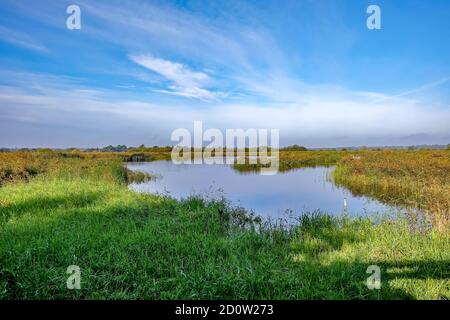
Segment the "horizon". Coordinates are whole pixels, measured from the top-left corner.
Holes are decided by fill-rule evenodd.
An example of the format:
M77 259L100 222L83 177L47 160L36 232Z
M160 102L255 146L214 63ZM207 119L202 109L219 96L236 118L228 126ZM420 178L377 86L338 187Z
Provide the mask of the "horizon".
M419 1L341 1L327 2L295 1L234 1L226 2L204 1L76 1L81 11L80 29L69 30L67 25L69 1L40 1L36 3L2 0L0 15L0 144L6 148L71 148L96 148L100 145L174 145L170 140L171 132L179 128L191 128L195 119L202 119L206 128L274 128L280 130L280 146L297 144L309 148L334 148L430 145L448 145L450 137L450 42L441 40L450 38L450 7L447 1L433 1L433 7ZM381 30L371 30L366 27L367 9L373 3L381 8Z
M444 149L449 147L450 143L448 144L428 144L406 145L378 145L374 146L358 145L347 146L327 147L308 147L301 145L296 144L288 145L280 145L279 149L283 149L291 147L303 147L307 149L304 151L316 150L337 149L365 149L363 148L372 149L390 149L417 148ZM128 149L134 149L145 148L149 149L154 148L172 148L172 145L147 145L141 144L139 145L109 145L103 146L85 147L81 146L53 147L44 146L30 147L4 147L0 146L0 150L24 150L22 149L37 150L47 149L54 150L71 150L69 149L82 150L84 149L89 150L96 149L101 150L106 148L111 147L115 148L124 146ZM214 147L209 148L204 146L203 149L214 149ZM236 147L233 149L237 149Z

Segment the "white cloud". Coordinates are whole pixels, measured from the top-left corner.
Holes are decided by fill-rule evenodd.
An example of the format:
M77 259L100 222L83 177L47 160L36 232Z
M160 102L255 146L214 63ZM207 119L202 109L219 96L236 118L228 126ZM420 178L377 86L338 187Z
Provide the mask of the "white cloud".
M450 80L450 77L446 77L423 85L417 88L403 92L394 96L395 97L403 97L409 95L427 90L441 85L444 84Z
M151 55L140 55L138 56L130 56L131 60L138 64L158 73L166 78L175 82L183 86L193 86L197 85L202 82L206 81L210 78L205 73L192 71L182 64L161 59L152 57Z
M263 107L254 103L215 103L206 108L198 108L195 103L179 105L149 103L137 98L124 99L113 95L115 91L101 90L88 90L73 81L62 80L58 82L54 77L20 74L17 77L31 79L41 84L40 90L36 90L33 83L26 84L20 88L13 86L0 86L0 123L21 128L20 124L29 123L28 132L37 140L42 130L51 128L61 141L66 137L66 145L80 145L84 140L64 131L68 127L81 133L91 132L90 144L96 144L100 132L109 144L118 141L134 141L133 143L169 144L170 133L177 128L186 128L192 130L193 120L202 120L206 128L279 128L282 144L286 141L313 146L387 145L415 143L420 135L420 142L433 143L448 143L450 120L450 110L432 109L426 104L401 98L394 98L374 102L378 94L353 92L343 90L323 90L321 95L317 93L306 95L296 103L273 103ZM8 138L7 126L0 126L0 145L14 144L15 138ZM48 136L41 136L41 145L48 143ZM122 126L124 131L117 132L117 126ZM158 135L158 140L151 140L153 135ZM15 129L15 133L20 134L19 129Z
M183 64L154 57L150 55L131 55L130 59L137 64L159 74L172 83L167 86L167 90L155 90L155 91L169 94L198 99L205 101L216 101L225 95L221 92L214 92L201 87L205 85L211 80L209 76L202 72L193 71Z

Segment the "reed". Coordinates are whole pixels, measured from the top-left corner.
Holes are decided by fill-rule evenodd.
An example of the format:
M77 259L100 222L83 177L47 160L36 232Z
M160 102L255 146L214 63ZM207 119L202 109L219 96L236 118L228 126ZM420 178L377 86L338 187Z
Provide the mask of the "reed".
M374 151L361 153L357 156L351 155L345 157L338 164L334 174L335 182L348 188L356 195L368 195L387 203L403 208L410 215L424 214L436 229L442 232L449 232L450 222L450 152L446 150L438 150L408 151Z

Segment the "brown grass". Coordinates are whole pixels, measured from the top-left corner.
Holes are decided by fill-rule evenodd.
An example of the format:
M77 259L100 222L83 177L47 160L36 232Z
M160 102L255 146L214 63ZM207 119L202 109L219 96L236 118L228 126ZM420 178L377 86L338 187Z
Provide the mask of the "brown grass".
M12 152L0 152L0 186L7 183L22 181L28 181L29 179L38 175L56 172L63 173L63 171L68 171L89 169L93 170L97 165L101 164L106 165L106 161L114 159L124 162L141 161L148 161L164 159L170 159L170 153L164 150L156 150L152 152L140 152L136 153L130 152L87 152L79 151L63 152L48 150L42 150L38 151Z
M411 214L424 214L437 229L448 232L450 224L450 152L446 150L425 150L421 151L370 151L361 153L356 156L347 156L340 161L334 175L336 183L343 185L358 195L370 195L384 202L405 208Z

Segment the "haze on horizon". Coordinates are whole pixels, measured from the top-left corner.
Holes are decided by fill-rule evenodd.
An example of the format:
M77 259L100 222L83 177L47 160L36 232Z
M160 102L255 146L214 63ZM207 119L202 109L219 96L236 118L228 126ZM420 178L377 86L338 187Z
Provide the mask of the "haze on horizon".
M202 120L206 128L275 128L280 130L280 145L300 144L309 147L325 147L448 144L450 140L450 5L446 0L422 1L343 1L154 1L82 0L75 2L81 9L81 30L67 30L67 8L73 2L44 0L28 1L3 0L0 5L0 147L100 147L108 145L172 145L170 133L177 128L193 129L194 120ZM371 3L381 7L381 30L370 30L366 28L367 8Z

